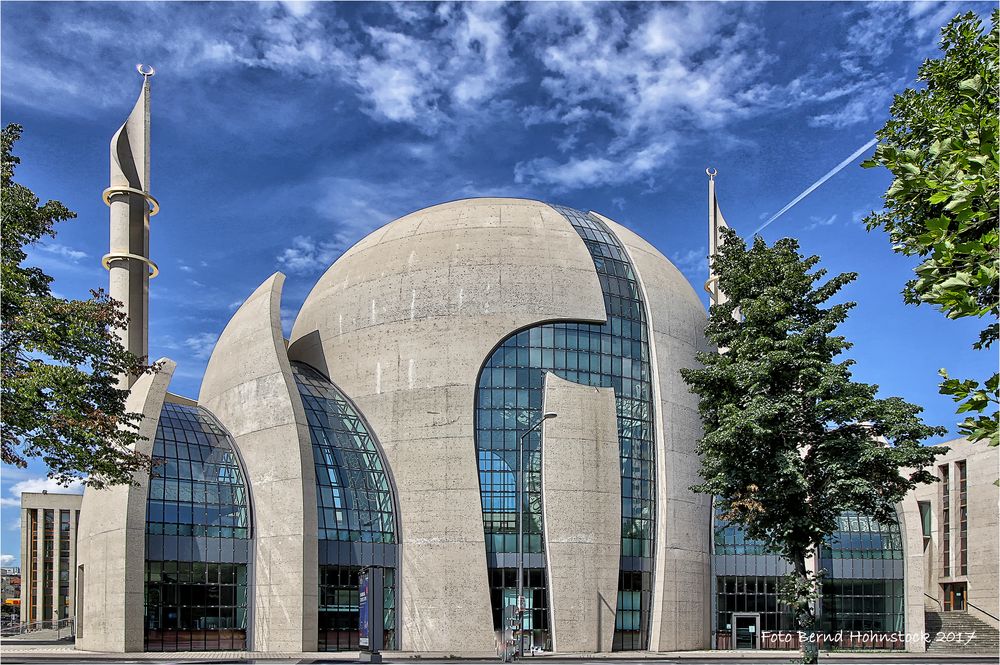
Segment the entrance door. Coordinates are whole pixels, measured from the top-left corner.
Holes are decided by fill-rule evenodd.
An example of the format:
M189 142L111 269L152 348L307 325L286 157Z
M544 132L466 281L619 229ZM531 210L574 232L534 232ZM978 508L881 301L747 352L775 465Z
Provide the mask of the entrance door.
M966 583L948 583L942 585L944 593L944 611L966 611Z
M752 650L758 648L759 630L759 614L737 614L733 613L733 640L734 648L738 650Z

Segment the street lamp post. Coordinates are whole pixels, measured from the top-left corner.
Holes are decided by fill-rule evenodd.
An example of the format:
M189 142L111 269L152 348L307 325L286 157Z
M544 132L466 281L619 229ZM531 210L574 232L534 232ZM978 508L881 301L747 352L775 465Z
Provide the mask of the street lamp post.
M517 601L516 616L519 618L517 652L519 656L523 656L523 628L524 621L523 617L524 605L523 591L524 583L523 576L524 572L523 519L523 481L524 473L523 454L524 440L531 432L536 430L547 420L557 417L556 412L546 412L536 423L518 438L518 467L516 493L517 509L518 538L517 593Z

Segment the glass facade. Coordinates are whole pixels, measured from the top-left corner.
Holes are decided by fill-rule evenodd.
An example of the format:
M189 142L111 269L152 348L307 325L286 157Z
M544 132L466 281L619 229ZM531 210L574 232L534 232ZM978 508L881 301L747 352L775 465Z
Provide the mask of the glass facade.
M825 632L844 631L844 641L837 646L847 648L903 649L905 645L901 639L885 639L884 635L903 632L905 616L903 590L903 543L898 523L884 524L849 510L838 517L838 529L821 548L821 565L826 571L823 583L821 626Z
M844 559L880 559L901 560L903 556L903 546L898 524L881 524L872 518L864 516L849 510L838 517L838 529L823 547L821 555L821 560Z
M293 374L303 403L310 431L316 476L320 559L319 650L324 651L356 650L358 646L358 573L364 565L383 566L384 649L396 648L396 588L397 532L391 481L375 437L355 406L334 384L313 368L300 363L292 363Z
M517 457L518 441L541 417L544 374L550 371L568 381L615 390L622 473L622 525L621 558L614 649L646 649L651 599L655 513L655 476L652 390L645 308L635 271L619 241L599 218L568 208L553 205L572 225L590 251L602 288L608 320L605 324L557 323L538 325L509 336L487 359L480 374L476 396L476 441L485 536L493 599L516 598L517 555L524 558L524 568L544 568L540 468L540 434L535 430L524 437L523 470ZM528 612L524 628L532 631L534 645L545 647L549 636L534 612ZM516 502L516 474L524 472L522 516L524 539L519 551L517 540L519 511ZM494 629L501 629L502 611L494 611Z
M359 649L359 575L361 568L356 566L320 565L320 612L319 651L347 651ZM385 569L383 584L383 614L384 628L382 649L395 649L396 608L395 603L395 570Z
M231 439L211 413L201 407L166 403L162 410L153 447L154 469L147 506L145 613L145 643L147 651L187 651L245 649L248 623L250 510L247 486Z
M903 543L898 524L882 524L875 520L849 511L839 517L836 531L820 549L820 566L824 571L820 608L820 632L833 635L843 630L839 641L825 644L830 649L904 649L905 644L899 635L904 628L903 567ZM714 641L716 648L733 649L733 614L756 615L760 632L759 649L798 648L793 610L779 600L781 578L792 569L780 556L768 553L761 542L746 538L739 527L725 522L720 508L715 506L713 565L715 570L715 592Z
M546 589L546 570L542 568L524 568L522 586L527 610L523 618L523 628L531 637L531 643L541 645L547 639L549 630L548 597ZM504 619L504 613L517 603L517 570L510 568L494 568L489 571L491 595L491 606L493 614L494 625L501 625Z

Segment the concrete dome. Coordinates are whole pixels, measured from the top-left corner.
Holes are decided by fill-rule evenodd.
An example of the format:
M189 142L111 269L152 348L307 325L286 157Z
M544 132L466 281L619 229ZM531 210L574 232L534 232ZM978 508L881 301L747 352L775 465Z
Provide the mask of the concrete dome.
M343 254L320 279L303 304L294 325L288 355L325 373L356 402L380 439L396 481L400 515L403 640L406 649L447 650L459 639L469 650L492 650L492 621L474 428L477 380L486 358L512 333L539 324L560 321L600 323L607 321L604 293L590 251L575 227L558 208L534 200L484 198L448 202L411 213L374 231ZM709 501L687 490L697 479L698 462L694 450L701 431L694 397L685 389L677 369L695 364L695 352L702 349L705 310L693 289L679 271L650 244L612 220L598 216L628 254L645 301L652 383L656 453L656 538L655 587L649 621L649 649L699 648L708 641L708 594L675 595L674 584L708 586Z

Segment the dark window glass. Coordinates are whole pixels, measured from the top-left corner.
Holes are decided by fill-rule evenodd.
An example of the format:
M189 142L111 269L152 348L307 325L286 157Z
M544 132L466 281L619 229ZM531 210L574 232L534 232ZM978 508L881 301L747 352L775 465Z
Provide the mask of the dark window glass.
M232 440L212 414L201 407L166 403L162 409L153 448L155 466L147 506L147 531L148 535L195 538L202 542L209 538L221 541L220 547L234 549L237 542L248 540L251 529L247 488ZM167 539L147 537L145 600L145 645L147 651L181 651L242 650L246 648L248 593L248 565L210 561L176 560L176 554L153 550L154 543L162 543Z
M319 651L350 651L359 649L359 566L320 565L319 629ZM395 570L388 568L383 571L383 649L395 649L396 602L395 589Z

